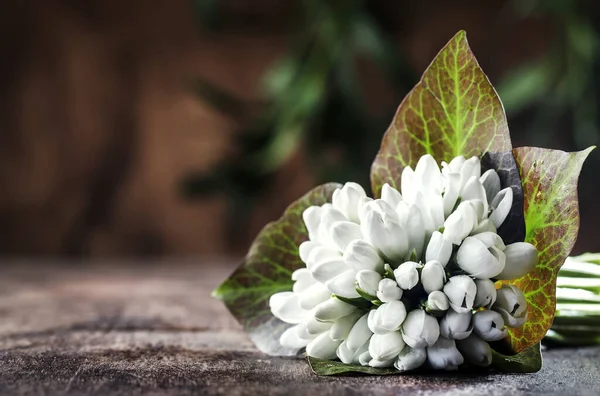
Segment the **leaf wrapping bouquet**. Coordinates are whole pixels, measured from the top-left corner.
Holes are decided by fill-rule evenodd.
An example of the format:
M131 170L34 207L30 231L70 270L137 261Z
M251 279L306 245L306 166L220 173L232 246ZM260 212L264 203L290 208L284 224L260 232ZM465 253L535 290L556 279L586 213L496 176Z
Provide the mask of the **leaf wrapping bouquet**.
M466 34L461 31L440 51L419 82L400 105L371 168L372 198L356 183L320 185L290 206L279 220L266 226L256 238L243 264L215 291L262 351L274 355L295 355L304 350L314 371L320 374L354 373L391 374L425 367L450 370L471 366L488 366L504 372L532 372L541 369L540 341L551 326L556 306L556 276L575 243L579 225L577 180L583 162L591 150L573 153L530 147L512 148L502 103L467 45Z

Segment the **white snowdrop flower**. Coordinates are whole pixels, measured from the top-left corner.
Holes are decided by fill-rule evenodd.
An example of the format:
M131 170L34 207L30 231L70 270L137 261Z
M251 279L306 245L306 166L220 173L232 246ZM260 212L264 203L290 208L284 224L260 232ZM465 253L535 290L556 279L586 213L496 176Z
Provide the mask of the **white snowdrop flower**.
M482 311L477 311L473 316L472 320L474 332L485 341L497 341L505 337L507 333L507 329L504 326L504 321L502 317L498 312L490 310L484 310Z
M354 312L357 308L350 304L344 302L336 298L331 298L315 307L315 311L314 315L317 320L324 322L333 321L350 314Z
M337 250L326 247L322 245L314 247L309 252L307 261L305 262L308 270L312 272L312 269L316 263L333 260L338 260L342 258L341 254Z
M308 339L301 338L298 333L298 330L301 325L302 324L298 324L289 328L284 331L280 337L280 343L283 347L295 350L298 350L307 346L307 345L310 340Z
M488 218L487 219L483 219L477 226L472 229L471 235L476 235L480 233L486 232L490 232L497 233L497 230L493 222L493 221Z
M367 324L370 330L375 334L384 334L390 332L397 331L405 320L407 316L406 310L404 304L400 301L389 301L391 302L384 303L376 309L369 312Z
M477 214L473 205L468 201L460 203L456 210L450 214L444 223L444 231L442 235L456 245L460 245L464 239L468 236L477 224Z
M463 156L458 156L453 158L450 162L451 163L447 163L444 161L441 162L442 166L442 172L443 174L450 173L458 173L460 174L463 164L466 162L466 158Z
M440 336L435 344L427 348L427 359L432 368L436 369L453 370L457 370L458 366L464 363L464 359L463 357L456 347L455 341Z
M410 346L406 345L399 354L397 359L394 364L394 367L401 372L404 372L416 369L424 364L427 358L427 353L425 348L411 348Z
M527 301L521 290L517 287L513 285L504 285L499 289L497 291L497 297L496 301L492 307L492 309L500 313L506 325L513 328L522 326L525 322L527 318Z
M443 289L444 292L448 298L451 308L458 313L470 312L473 307L474 300L476 293L476 286L474 281L469 277L465 275L458 275L450 278Z
M332 206L323 206L321 212L321 220L319 224L317 241L324 245L326 247L332 249L338 250L332 239L332 235L331 231L334 223L342 221L347 221L347 219L343 213Z
M299 247L299 256L301 260L305 263L307 263L310 254L313 249L319 247L320 243L313 241L308 240L310 241L305 241L300 244Z
M404 290L410 290L418 284L419 280L419 275L418 270L424 267L420 264L412 261L407 261L399 266L394 272L395 279L399 286Z
M486 190L480 181L478 176L471 176L467 181L464 186L462 192L461 197L463 201L468 201L475 200L481 202L482 206L482 215L477 217L481 218L484 213L488 213L488 203L486 194Z
M401 176L401 193L405 201L410 203L414 203L416 195L418 188L415 173L411 167L409 165L403 169Z
M376 368L385 368L392 367L394 363L395 359L393 359L386 361L382 361L372 358L368 350L359 356L359 360L360 364L364 366L368 366Z
M330 280L339 275L345 272L349 269L343 259L340 256L339 258L320 261L317 262L308 267L310 271L312 276L318 281L322 283L326 283Z
M462 186L464 187L468 181L471 177L475 177L479 179L481 175L481 166L480 161L478 157L473 156L466 160L462 165L460 171L462 179Z
M434 291L442 290L443 286L446 281L446 274L444 268L441 263L435 260L431 260L433 261L429 261L423 266L421 274L421 281L424 289L426 293L430 293Z
M337 189L333 192L332 199L333 207L343 213L347 219L353 222L358 222L358 214L359 202L364 198L366 198L366 194L363 188L358 183L348 182L341 189Z
M444 268L447 264L451 256L453 248L452 243L450 240L443 236L443 234L438 231L434 231L428 244L425 255L425 258L427 262L435 260L441 263Z
M384 278L378 283L377 298L384 303L389 302L396 300L400 300L403 294L403 290L399 288L397 283L393 280L388 278Z
M360 225L349 221L339 221L332 224L330 232L331 234L331 240L333 244L340 252L344 252L347 246L354 240L359 240L363 238Z
M381 361L386 361L397 358L399 354L405 345L401 334L397 331L384 334L374 334L371 338L369 344L369 353L373 359Z
M429 315L424 310L416 309L408 313L402 325L402 335L406 344L413 348L422 348L433 345L439 337L440 331L438 322L434 317Z
M431 313L447 311L449 308L449 301L446 295L441 291L436 290L429 293L426 305L427 305L427 311Z
M488 279L476 279L475 282L477 290L474 302L474 308L484 307L485 308L489 308L493 305L496 300L497 292L494 284L495 283Z
M272 295L269 300L269 306L274 316L287 323L294 324L300 323L303 319L304 313L299 304L298 298L298 294L291 292L280 292Z
M462 340L456 341L456 346L468 363L482 367L489 366L492 362L492 353L490 345L485 341L475 334L471 334L470 336Z
M302 215L304 223L307 229L310 241L318 241L318 236L319 227L321 220L321 214L323 210L322 207L316 206L311 206L304 210Z
M402 227L407 230L408 236L409 250L406 256L407 260L414 253L415 257L421 257L424 247L426 236L426 232L422 214L421 211L417 205L412 204L402 201L397 205L396 210L400 219Z
M333 321L324 322L316 319L314 315L315 311L311 310L309 311L305 311L303 322L305 326L305 332L312 336L316 336L324 332L329 330L335 322Z
M397 190L392 187L387 183L382 186L381 195L381 199L388 203L392 208L396 208L403 199L401 195Z
M383 270L384 261L383 261L375 249L369 243L362 239L358 239L349 243L343 254L343 259L346 263L348 267L356 271L365 270L380 272Z
M332 340L345 340L348 336L351 330L362 315L358 311L351 314L341 318L335 321L331 326L329 330L329 334Z
M299 305L304 310L310 310L316 307L316 306L330 298L331 298L331 292L326 286L318 282L316 282L301 292L297 292Z
M460 340L467 338L473 331L472 321L473 314L470 312L458 313L453 310L449 310L440 322L440 332L442 336L449 339Z
M368 325L368 318L369 314L363 314L356 322L350 331L346 340L348 348L353 351L357 351L364 345L365 345L373 334Z
M336 354L341 361L346 364L360 364L359 359L360 355L366 352L368 353L368 341L364 343L361 347L355 350L349 348L346 340L341 343L337 349Z
M365 239L385 257L391 260L399 259L405 256L408 251L408 243L407 232L398 221L396 212L392 215L382 214L375 210L367 210L361 228Z
M360 295L357 291L355 285L355 277L356 279L355 271L351 269L347 269L347 270L329 280L325 284L329 291L337 296L351 299L360 297Z
M491 203L491 213L489 217L493 222L497 229L500 227L508 215L512 206L513 200L513 192L511 187L507 187L499 192L494 198Z
M459 172L451 173L449 172L445 174L445 186L443 198L444 216L447 218L452 212L457 202L461 192L461 176Z
M441 194L442 186L441 171L435 159L430 154L425 154L419 159L415 168L415 177L420 189L423 193L436 194Z
M525 242L518 242L507 245L504 251L506 258L506 264L502 272L495 276L496 279L507 280L518 279L530 272L538 263L538 251L532 244Z
M498 194L501 189L501 182L498 174L495 170L491 169L485 172L480 178L480 181L484 188L486 193L487 202L490 203L492 202L494 197Z
M315 358L328 360L335 359L338 346L343 342L341 341L335 341L331 339L328 332L323 332L316 337L307 344L306 349L306 353L307 355Z
M379 283L382 279L382 276L377 272L369 270L361 270L356 275L356 285L361 293L368 296L373 300L377 297L378 287L379 289Z
M505 266L506 257L503 251L504 245L501 238L496 234L487 232L468 237L465 239L458 250L456 257L456 261L459 267L473 277L480 279L487 279L495 277L503 271Z
M293 289L294 292L301 292L316 283L310 272L307 268L299 268L293 272L291 278L294 282Z

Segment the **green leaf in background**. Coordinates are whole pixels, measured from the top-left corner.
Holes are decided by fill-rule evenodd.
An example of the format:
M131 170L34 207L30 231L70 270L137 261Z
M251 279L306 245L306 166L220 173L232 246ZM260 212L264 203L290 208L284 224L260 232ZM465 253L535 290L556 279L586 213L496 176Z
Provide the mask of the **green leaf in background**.
M491 367L499 371L507 373L531 373L539 371L542 367L542 362L541 345L538 341L536 344L530 346L516 355L506 356L498 352L492 350L492 363Z
M339 361L324 360L315 358L308 356L307 360L313 372L319 375L326 376L345 374L355 374L380 375L397 375L402 373L394 368L374 368L369 366L353 365L345 364Z
M577 182L582 165L592 148L580 152L568 153L562 151L530 147L514 148L513 153L519 167L524 189L524 209L526 228L525 241L533 244L539 250L539 263L535 269L520 279L500 282L517 286L522 290L528 301L528 317L526 323L520 328L510 329L506 341L511 351L519 352L537 343L543 338L553 321L556 305L556 284L558 272L576 242L579 226L579 212L577 194Z
M298 246L309 237L302 219L302 212L311 205L321 205L329 201L334 190L341 186L336 183L327 183L312 190L288 207L280 219L265 226L255 239L244 261L236 271L213 292L213 296L222 300L233 315L242 325L252 340L261 351L273 355L291 355L296 353L282 347L279 342L280 335L289 326L273 316L268 305L270 296L277 292L292 290L293 282L290 276L294 270L306 266L299 258Z
M383 138L382 145L371 168L371 180L374 196L378 198L382 185L386 182L399 190L402 170L407 166L415 166L419 158L425 154L430 154L438 161L449 161L456 156L481 156L485 151L506 152L512 150L506 118L502 104L495 90L480 67L469 46L464 31L459 31L439 53L427 69L419 82L401 103L391 124Z

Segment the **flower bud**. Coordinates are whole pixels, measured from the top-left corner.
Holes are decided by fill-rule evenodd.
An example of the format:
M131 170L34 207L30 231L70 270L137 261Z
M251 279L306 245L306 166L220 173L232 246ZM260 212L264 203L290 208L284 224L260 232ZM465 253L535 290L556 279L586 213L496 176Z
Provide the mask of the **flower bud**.
M358 222L358 211L359 201L366 196L365 190L358 183L348 182L340 189L336 189L333 193L332 200L333 207L340 211L352 222Z
M472 156L463 163L461 167L460 172L461 173L463 186L465 185L470 178L474 176L479 179L481 175L481 168L480 161L478 157Z
M316 306L314 315L317 320L323 322L335 321L336 320L352 313L356 310L356 307L350 304L344 302L336 298L331 298Z
M369 339L373 334L368 325L368 318L369 314L363 314L356 322L350 331L346 340L347 346L350 350L355 351L359 350L362 346L366 344Z
M480 233L486 232L490 232L497 233L497 230L493 222L488 218L489 219L484 219L472 230L471 235L476 235Z
M387 361L392 359L396 359L402 349L404 348L405 344L399 331L379 335L375 334L371 337L369 345L369 354L375 359L381 361Z
M506 264L502 272L495 276L496 279L505 280L511 280L520 278L530 272L538 263L538 251L532 244L524 242L511 243L505 248L504 253L506 256Z
M417 205L411 204L403 201L398 204L396 211L398 214L402 225L408 232L408 240L411 251L407 252L409 257L414 249L415 256L420 257L422 254L425 241L425 227L421 211Z
M401 176L401 192L403 197L406 202L413 203L415 202L415 197L418 190L418 186L416 178L415 173L411 167L408 166L403 169Z
M389 278L385 278L380 281L378 286L377 297L381 302L390 302L396 300L400 300L404 291L398 287L397 282Z
M368 350L359 356L359 363L363 366L368 366L376 368L383 368L392 367L395 360L395 359L388 360L386 361L382 361L372 358Z
M347 341L343 341L339 346L336 352L339 359L345 364L359 364L359 356L367 351L368 354L368 342L365 342L359 349L355 350L348 348Z
M478 176L471 176L466 183L463 188L462 192L461 197L463 201L470 201L475 200L481 202L482 206L482 214L488 212L488 203L485 190L483 186L480 181ZM480 218L482 216L477 216Z
M499 192L492 201L491 206L492 211L489 217L493 222L497 229L500 227L508 215L512 206L513 200L513 192L511 187L507 187Z
M436 369L455 370L464 362L464 359L456 347L455 341L440 336L435 344L427 348L427 353L428 361L432 368Z
M382 271L384 263L383 261L375 249L367 242L365 240L359 239L360 240L355 240L349 243L343 254L343 259L346 263L348 267L356 271L365 270L369 270L378 272Z
M441 193L442 184L440 168L434 158L429 153L420 157L415 168L415 177L419 186L419 190L429 195Z
M443 291L448 298L451 308L458 313L470 312L473 307L474 300L476 293L476 289L475 282L469 277L465 275L456 275L458 276L451 277L444 287Z
M459 249L456 256L456 260L459 267L472 276L481 279L489 279L499 274L504 269L505 263L505 255L499 246L489 244L493 238L480 238L481 235L497 235L490 233L482 233L465 239Z
M305 329L306 333L313 337L313 338L322 333L329 330L332 326L334 322L324 322L317 320L314 316L314 311L305 311L304 316L303 322L305 325Z
M339 319L334 322L329 330L329 333L332 340L346 340L351 330L355 325L361 316L361 312L356 311L346 316Z
M438 291L442 289L446 281L446 275L443 267L437 260L433 260L427 262L423 267L421 274L421 281L424 289L426 293L430 293L434 291Z
M298 350L302 348L306 347L309 341L300 337L298 334L298 329L300 324L291 327L284 331L281 336L279 341L282 346L289 349Z
M476 279L475 282L477 290L474 302L474 308L484 307L489 308L493 305L496 300L497 292L494 284L495 283L488 279Z
M395 363L394 362L394 367L401 372L404 372L416 369L424 364L427 358L427 353L425 348L411 348L410 346L406 345L402 350L399 355Z
M355 278L356 278L354 270L348 268L347 270L331 279L325 283L326 287L334 294L338 296L351 299L354 298L359 298L360 294L356 291L355 284Z
M362 239L363 237L361 230L360 225L349 221L339 221L332 224L330 232L330 237L333 244L340 252L344 252L346 248L353 240Z
M397 215L394 211L393 215L382 214L374 210L368 210L365 216L364 221L361 225L362 230L365 240L378 250L382 255L391 260L398 259L404 257L408 250L408 240L406 231L397 221Z
M285 292L279 292L272 295L269 300L269 306L274 316L287 323L294 324L300 323L303 319L304 313L299 304L298 299L299 295L296 293L287 291Z
M444 161L441 162L442 166L442 173L446 174L450 172L455 173L460 173L463 165L466 161L465 157L463 156L458 156L453 158L450 162L451 163L447 163Z
M331 231L333 224L339 221L347 221L347 219L343 213L332 206L327 206L323 205L321 212L321 220L319 224L318 235L318 241L327 247L334 249L336 248L331 238Z
M319 206L311 206L304 210L302 214L303 220L308 232L309 238L312 241L317 241L318 237L318 232L321 219L322 208Z
M384 303L376 309L369 312L368 321L368 326L371 331L376 334L384 334L390 332L397 331L404 321L407 316L404 304L400 301L389 301L391 302Z
M336 351L338 347L342 342L341 340L337 341L332 340L329 335L329 332L323 332L311 341L310 341L306 347L306 354L309 356L320 359L329 360L336 358Z
M356 275L356 286L363 295L367 295L372 297L373 301L376 297L379 286L379 282L382 280L382 276L378 272L367 270L361 270Z
M457 341L456 344L458 349L464 357L467 362L471 364L484 367L490 365L492 361L492 354L491 349L488 343L475 334L472 334L465 339Z
M420 269L424 266L415 262L407 261L399 266L395 271L394 269L394 275L399 286L404 290L409 290L416 286L419 282L419 278L418 269Z
M441 312L449 310L449 302L447 296L441 291L434 291L429 293L427 301L427 312L431 313L434 312Z
M484 310L482 311L477 311L473 316L472 320L475 333L485 341L497 341L505 337L507 333L507 329L504 328L504 321L502 317L498 312L490 310Z
M449 339L460 340L467 338L472 333L473 327L471 324L473 314L470 312L458 313L450 309L440 321L440 334L444 337Z
M432 316L428 315L422 309L416 309L408 313L402 327L402 335L406 344L413 348L422 348L433 345L439 336L440 332L438 321Z
M387 202L392 208L396 208L401 201L402 201L402 197L400 193L396 189L392 187L387 183L382 186L381 195L381 199Z
M501 314L506 325L511 328L520 327L524 324L527 318L527 302L525 297L520 289L513 285L504 285L499 289L497 291L497 298L492 308L495 311Z
M494 197L497 195L501 188L501 182L497 172L491 168L480 177L480 181L484 188L486 193L486 198L488 203L492 202Z
M434 260L440 262L444 268L447 264L451 256L453 248L452 243L450 240L443 236L443 234L438 231L434 231L429 242L427 246L425 257L427 262Z
M449 215L444 224L444 237L451 241L454 245L460 245L464 239L468 236L477 224L477 214L473 205L468 202L470 201L465 201L460 203L457 209Z
M461 177L460 173L456 172L449 172L445 174L446 183L443 198L444 213L445 217L449 216L454 208L459 197L461 190Z
M304 310L310 310L314 308L319 304L331 298L331 292L326 286L318 282L316 282L309 287L298 294L298 300L300 307Z

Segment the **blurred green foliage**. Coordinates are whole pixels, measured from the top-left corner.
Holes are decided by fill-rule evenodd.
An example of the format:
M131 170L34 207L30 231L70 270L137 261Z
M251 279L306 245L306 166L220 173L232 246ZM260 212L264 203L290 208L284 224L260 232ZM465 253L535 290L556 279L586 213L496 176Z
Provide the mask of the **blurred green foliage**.
M373 2L357 0L304 0L297 3L298 10L290 17L294 34L288 50L264 76L264 104L260 105L259 116L248 117L248 106L207 81L197 81L196 91L200 99L244 125L235 136L239 154L224 161L209 174L191 175L183 184L189 197L223 190L230 199L232 216L238 219L247 213L271 176L284 164L301 144L305 147L308 161L319 181L356 181L367 187L370 165L398 103L379 112L377 117L367 112L356 60L365 59L378 68L393 92L402 96L418 81L418 72L410 69L399 47L392 43L392 32L386 31ZM520 136L525 134L528 145L575 150L599 143L600 137L600 121L597 114L600 97L600 40L595 2L580 0L511 0L511 10L522 18L539 17L549 18L554 27L549 51L540 59L507 72L496 86L510 117L511 126L518 125ZM218 32L226 15L221 11L219 0L192 0L200 28ZM555 142L559 135L563 141Z

